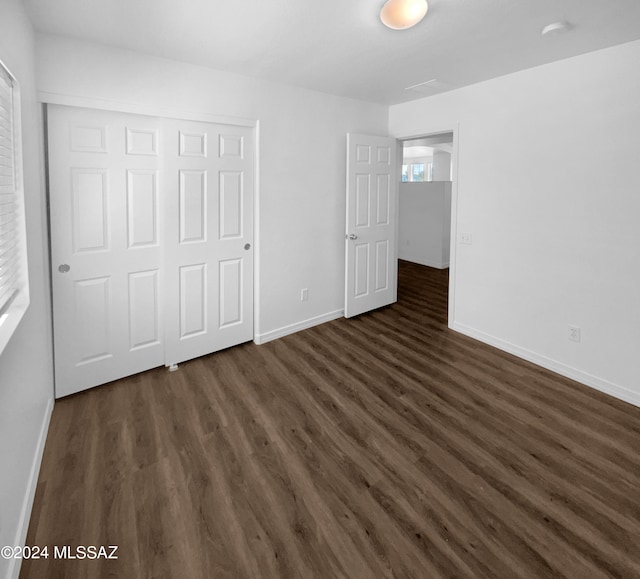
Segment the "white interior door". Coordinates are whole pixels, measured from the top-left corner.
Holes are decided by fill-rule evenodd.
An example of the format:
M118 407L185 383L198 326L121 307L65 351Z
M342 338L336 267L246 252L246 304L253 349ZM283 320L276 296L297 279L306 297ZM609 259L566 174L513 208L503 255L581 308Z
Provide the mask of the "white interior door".
M253 339L253 134L250 128L162 119L138 115L56 106L48 107L48 143L56 392L57 398L164 364L169 365Z
M346 228L345 317L351 317L393 303L397 300L397 225L396 140L389 138L355 134L347 134L347 177Z
M253 339L253 153L252 132L251 128L172 120L163 123L169 150L165 165L167 232L166 243L167 315L166 319L167 365L197 357Z
M158 121L154 118L56 106L48 107L48 139L56 390L57 398L163 364L164 360L162 292L163 284L161 241L163 234L160 213L162 200L159 191L159 146Z

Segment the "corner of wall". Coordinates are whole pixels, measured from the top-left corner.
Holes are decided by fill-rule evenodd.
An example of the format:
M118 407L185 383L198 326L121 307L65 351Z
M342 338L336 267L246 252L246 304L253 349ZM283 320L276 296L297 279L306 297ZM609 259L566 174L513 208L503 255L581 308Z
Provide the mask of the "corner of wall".
M631 404L640 407L640 395L624 387L537 353L458 322L454 322L449 328L532 363L570 379Z

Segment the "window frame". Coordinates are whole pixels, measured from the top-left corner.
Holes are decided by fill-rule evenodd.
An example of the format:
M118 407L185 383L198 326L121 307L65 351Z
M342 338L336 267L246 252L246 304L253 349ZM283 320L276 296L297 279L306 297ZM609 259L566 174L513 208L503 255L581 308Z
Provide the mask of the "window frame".
M411 163L411 182L425 182L425 163L423 162ZM415 169L416 167L421 167L416 175ZM416 179L416 177L422 175L422 179Z
M0 312L0 355L2 354L25 314L30 303L27 252L25 210L25 193L24 186L21 94L19 82L4 62L0 59L0 70L9 78L11 86L11 109L10 115L12 135L12 157L14 172L14 185L13 189L15 213L14 222L15 226L13 239L16 243L16 251L18 263L18 273L20 280L17 293L11 298Z

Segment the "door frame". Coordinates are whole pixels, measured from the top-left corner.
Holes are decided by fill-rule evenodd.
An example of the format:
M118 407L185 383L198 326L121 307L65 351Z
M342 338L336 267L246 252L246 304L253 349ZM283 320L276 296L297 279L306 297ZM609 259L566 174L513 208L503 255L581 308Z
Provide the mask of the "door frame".
M400 144L405 141L434 136L445 133L453 133L453 139L451 160L452 166L451 217L450 244L449 282L448 295L448 327L452 329L455 318L455 298L457 259L457 250L458 196L459 147L460 133L460 127L459 123L440 126L431 126L417 133L404 132L392 135ZM397 162L398 175L402 175L402 147L398 146ZM399 211L397 211L396 232L399 232Z
M37 101L44 106L40 119L42 123L40 130L45 142L45 159L43 169L46 177L47 219L48 224L47 247L49 258L49 293L53 312L53 297L51 251L51 228L49 213L48 169L46 165L47 105L60 105L81 108L141 115L155 117L253 128L254 141L253 232L254 257L253 264L253 342L257 344L260 331L260 236L259 186L260 182L259 162L260 142L260 123L258 119L213 114L204 112L194 112L137 103L39 91L37 95ZM51 328L51 337L54 349L53 332L53 322Z

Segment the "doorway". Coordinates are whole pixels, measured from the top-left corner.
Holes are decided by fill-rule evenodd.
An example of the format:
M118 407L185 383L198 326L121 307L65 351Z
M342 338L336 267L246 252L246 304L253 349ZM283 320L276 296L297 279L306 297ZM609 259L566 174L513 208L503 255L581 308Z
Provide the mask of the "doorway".
M400 180L399 185L398 233L399 283L399 298L402 293L401 285L419 266L432 269L432 278L440 296L444 295L446 316L449 324L453 318L455 265L455 215L457 151L457 129L451 129L420 135L400 136L398 160Z

